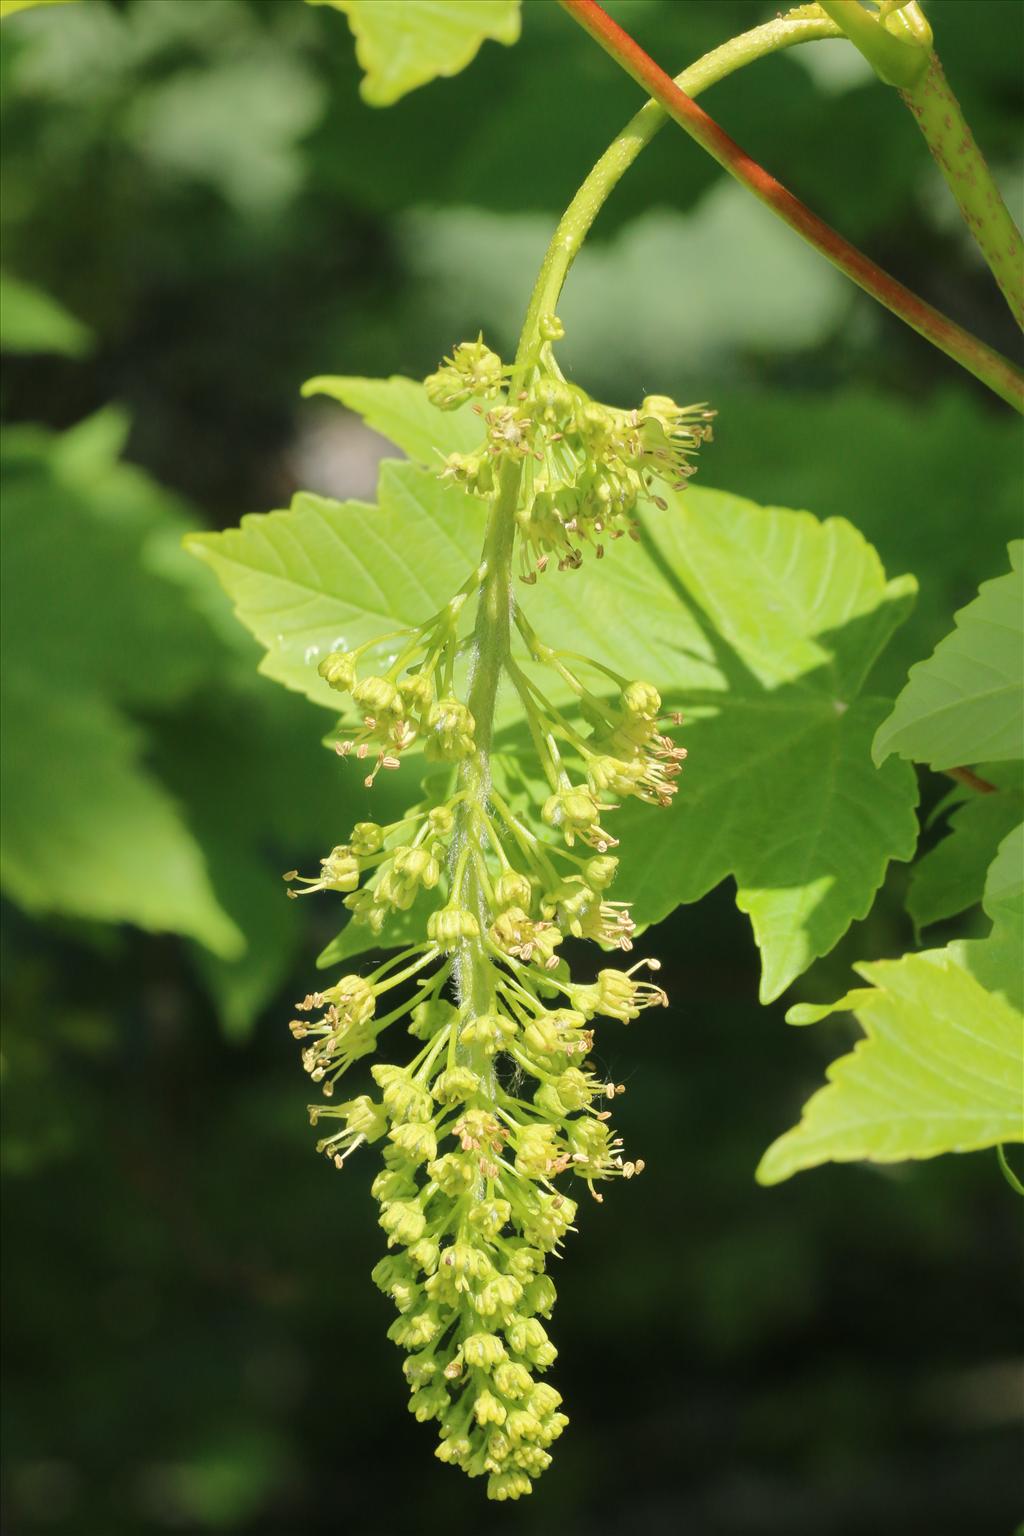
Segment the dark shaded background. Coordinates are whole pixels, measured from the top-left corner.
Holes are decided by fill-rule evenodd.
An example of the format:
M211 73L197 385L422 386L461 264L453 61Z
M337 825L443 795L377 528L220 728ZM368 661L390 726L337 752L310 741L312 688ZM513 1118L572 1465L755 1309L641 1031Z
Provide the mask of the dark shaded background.
M531 1501L501 1509L431 1457L432 1433L407 1416L398 1354L385 1337L391 1309L368 1280L381 1247L365 1158L339 1177L313 1155L304 1081L284 1024L338 909L309 903L256 1008L231 1011L197 951L183 939L5 912L5 1531L102 1536L170 1531L389 1536L457 1530L710 1536L998 1536L1018 1518L1018 1213L990 1155L885 1170L829 1167L763 1192L752 1169L856 1030L843 1019L795 1032L781 1018L795 996L837 996L853 959L899 953L912 943L896 868L874 912L776 1008L758 1008L756 951L726 887L658 933L674 1011L607 1039L608 1071L629 1083L620 1126L649 1171L584 1216L560 1273L555 1379L574 1421ZM191 519L218 527L285 501L297 484L341 495L370 493L380 442L337 409L298 403L299 382L316 372L423 375L455 340L480 328L508 348L554 216L637 102L633 86L546 0L528 0L519 47L486 46L470 70L378 114L362 106L344 18L280 0L90 0L6 23L2 40L5 265L59 298L97 337L87 358L10 357L4 372L5 419L65 428L113 400L131 413L128 457L192 504ZM893 689L983 577L997 573L1019 515L1019 438L1005 408L799 248L671 127L646 153L611 201L565 298L566 355L583 384L623 404L649 389L716 403L721 427L701 479L766 502L849 516L875 541L890 572L916 571L922 599L877 679ZM813 206L918 290L1006 352L1016 344L999 297L959 226L909 118L840 45L822 44L724 83L707 99L719 121ZM351 820L351 792L317 746L326 716L232 677L144 717L154 770L181 799L209 857L215 888L255 938L249 964L279 953L244 913L289 864L311 865ZM933 0L928 9L948 73L1013 202L1020 204L1022 8L1013 0ZM770 12L739 0L633 0L616 8L652 53L674 68ZM248 884L240 897L221 842L227 801ZM927 807L944 786L922 782Z

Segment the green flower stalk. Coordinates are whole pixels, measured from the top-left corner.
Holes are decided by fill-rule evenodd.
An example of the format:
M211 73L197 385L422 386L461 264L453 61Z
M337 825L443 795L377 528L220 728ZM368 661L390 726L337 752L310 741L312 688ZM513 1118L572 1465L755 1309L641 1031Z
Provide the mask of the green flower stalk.
M365 975L350 974L299 1002L291 1029L303 1046L302 1064L323 1095L309 1116L325 1132L317 1147L340 1169L359 1148L379 1143L382 1163L372 1184L389 1250L372 1275L399 1313L388 1335L404 1351L411 1412L439 1425L438 1457L487 1480L488 1497L502 1501L528 1494L567 1422L557 1390L539 1379L557 1357L545 1326L556 1297L546 1265L575 1226L578 1191L641 1173L610 1125L611 1104L624 1088L600 1075L591 1057L598 1020L631 1023L647 1008L667 1006L654 959L600 968L594 980L575 980L560 950L567 937L589 940L609 954L632 951L634 930L628 903L607 899L618 867L607 819L628 795L660 808L670 805L685 756L655 686L544 643L518 605L504 574L513 546L503 530L505 565L495 564L492 546L445 608L415 629L387 637L395 658L384 673L363 664L379 642L324 657L318 672L352 707L338 735L338 753L371 763L367 784L416 745L433 764L426 798L389 826L363 822L322 860L320 873L289 894L333 891L385 949L394 917L426 898L425 932ZM664 505L659 488L686 484L699 446L710 437L711 412L652 395L630 412L599 404L563 377L552 352L561 325L549 316L529 365L510 369L479 339L461 344L426 382L427 397L442 411L473 401L482 418L481 448L446 460L441 475L493 500L494 526L515 532L523 582L532 583L552 564L569 571L625 535L638 537L637 510L646 501ZM519 698L529 744L508 769L491 741L499 675ZM356 1063L372 1056L363 1092L335 1103L336 1084ZM475 595L478 611L473 637L467 641L462 610ZM490 632L500 641L484 655Z

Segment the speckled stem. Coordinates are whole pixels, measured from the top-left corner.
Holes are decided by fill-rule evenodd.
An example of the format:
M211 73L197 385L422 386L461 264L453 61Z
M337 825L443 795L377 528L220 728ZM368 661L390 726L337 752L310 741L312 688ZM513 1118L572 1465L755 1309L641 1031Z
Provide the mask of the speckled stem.
M926 142L1018 324L1024 328L1024 242L1007 209L990 170L977 145L956 98L950 88L938 57L932 52L927 69L916 82L899 92L917 121Z

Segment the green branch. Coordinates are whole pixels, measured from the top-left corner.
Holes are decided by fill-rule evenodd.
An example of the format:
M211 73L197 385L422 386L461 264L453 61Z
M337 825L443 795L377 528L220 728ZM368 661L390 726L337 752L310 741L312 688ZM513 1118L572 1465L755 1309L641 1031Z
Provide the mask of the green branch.
M867 58L883 82L900 88L900 95L914 117L972 235L978 245L1018 324L1024 327L1024 244L934 51L931 30L916 4L908 5L883 18L866 11L857 0L820 0L821 7ZM908 42L893 34L899 28Z
M1024 375L1016 366L914 294L836 232L751 159L604 11L594 0L558 0L563 7L660 104L664 110L730 174L855 283L1020 412L1024 413Z
M859 0L818 0L821 9L842 31L867 59L882 80L891 86L908 87L918 80L927 67L928 56L927 51L931 44L931 31L916 5L912 7L920 21L919 27L907 40L905 26L903 39L893 33L881 17L864 9Z
M1024 328L1024 243L1000 193L987 162L978 147L957 100L947 82L938 56L931 54L927 68L916 83L901 90L901 96L915 118L934 159L1018 324Z

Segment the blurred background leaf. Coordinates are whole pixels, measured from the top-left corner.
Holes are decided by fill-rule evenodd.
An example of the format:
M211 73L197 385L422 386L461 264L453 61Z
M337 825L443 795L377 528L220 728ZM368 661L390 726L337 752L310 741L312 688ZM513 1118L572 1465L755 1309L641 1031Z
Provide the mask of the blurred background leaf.
M91 341L90 333L61 305L40 289L7 273L0 273L0 351L37 353L54 352L74 357L86 353Z

